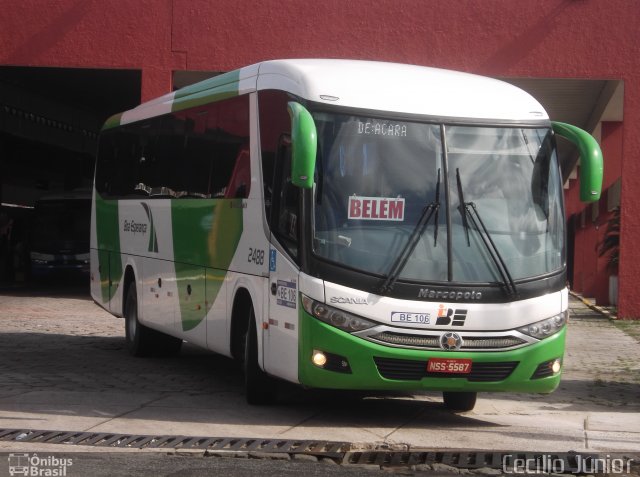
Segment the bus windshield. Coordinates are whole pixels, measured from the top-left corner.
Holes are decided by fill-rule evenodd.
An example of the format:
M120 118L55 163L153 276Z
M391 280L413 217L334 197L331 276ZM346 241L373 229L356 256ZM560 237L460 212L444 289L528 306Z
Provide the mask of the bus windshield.
M513 281L558 271L564 264L563 248L564 233L561 180L550 128L454 126L318 112L313 115L317 125L319 146L316 184L314 192L314 253L320 258L373 275L388 276L397 265L399 254L410 253L396 272L398 279L413 282L500 283L506 282L500 261Z

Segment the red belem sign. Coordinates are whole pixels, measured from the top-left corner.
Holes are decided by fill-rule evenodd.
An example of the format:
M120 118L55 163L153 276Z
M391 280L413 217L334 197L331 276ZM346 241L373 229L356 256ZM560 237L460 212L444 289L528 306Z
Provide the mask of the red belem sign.
M363 197L355 196L350 196L348 208L349 212L348 219L367 220L377 220L400 221L404 221L404 216L405 198L399 198Z

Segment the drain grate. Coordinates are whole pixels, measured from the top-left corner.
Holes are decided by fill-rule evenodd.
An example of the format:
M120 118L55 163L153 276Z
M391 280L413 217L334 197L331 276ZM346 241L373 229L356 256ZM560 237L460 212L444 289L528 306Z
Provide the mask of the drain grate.
M317 440L299 440L178 436L162 435L145 435L21 429L0 429L0 441L91 446L116 449L132 448L136 449L199 450L213 454L247 455L259 458L269 458L269 454L304 455L331 459L343 465L372 465L384 468L405 468L425 464L429 465L438 464L472 471L483 468L498 469L504 473L524 474L522 464L538 473L573 474L610 472L617 464L611 460L619 457L624 464L624 471L629 466L633 475L640 475L640 456L620 453L609 453L605 456L592 453L538 453L501 451L413 450L351 450L351 443Z
M485 468L498 469L508 474L537 473L572 474L581 473L609 473L617 468L623 469L632 468L638 473L638 455L629 456L622 453L609 453L604 456L599 454L570 452L564 453L536 453L509 451L500 452L476 451L414 451L355 451L346 453L342 464L351 465L373 465L383 467L408 467L420 465L443 464L452 467L471 470Z
M220 451L302 454L341 459L350 448L350 443L315 440L300 440L208 437L178 436L159 436L107 433L76 432L22 429L0 429L0 441L7 441L52 444L59 444L119 448L131 448L142 449L146 448L173 449L179 450L190 449L216 452Z

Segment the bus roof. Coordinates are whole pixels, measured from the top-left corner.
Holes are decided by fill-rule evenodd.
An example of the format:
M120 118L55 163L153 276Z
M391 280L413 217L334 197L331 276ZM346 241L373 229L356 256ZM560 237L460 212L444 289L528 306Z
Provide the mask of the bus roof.
M258 90L275 89L287 91L307 100L339 106L404 114L473 120L538 122L548 120L548 116L541 105L528 93L508 83L478 75L420 66L370 61L315 59L291 59L266 61L226 73L181 89L145 103L131 110L112 117L104 125L108 128Z

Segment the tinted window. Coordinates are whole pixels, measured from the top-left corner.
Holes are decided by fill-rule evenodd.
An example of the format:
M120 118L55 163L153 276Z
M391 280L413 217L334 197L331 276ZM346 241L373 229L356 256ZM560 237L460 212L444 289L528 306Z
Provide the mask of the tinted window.
M248 95L142 121L104 132L100 140L96 181L96 189L103 195L115 197L126 197L132 195L141 195L160 198L246 198L250 191L249 114Z
M274 172L275 160L279 146L283 140L290 136L291 129L290 118L287 109L287 104L293 98L281 91L271 90L259 91L258 97L259 101L260 137L265 206L267 217L270 217L270 209L273 198Z
M260 139L261 147L265 205L266 214L270 219L271 230L293 258L297 259L300 226L299 222L300 198L300 189L294 186L291 181L291 123L287 107L288 102L296 99L283 92L273 90L259 91Z

